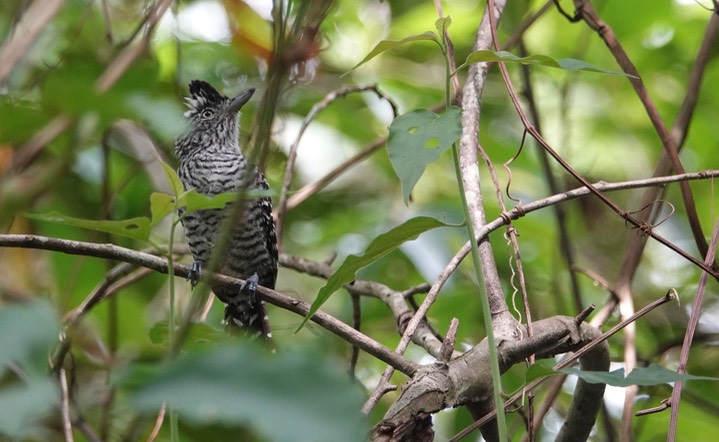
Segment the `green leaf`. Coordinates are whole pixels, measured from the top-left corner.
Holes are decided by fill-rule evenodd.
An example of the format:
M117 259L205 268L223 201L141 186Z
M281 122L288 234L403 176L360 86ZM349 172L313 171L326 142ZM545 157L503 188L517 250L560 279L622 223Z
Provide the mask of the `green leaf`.
M158 159L162 167L167 179L173 190L175 196L178 196L183 193L185 189L183 184L176 172L171 166L162 161Z
M194 188L180 194L178 206L185 208L189 212L200 210L224 208L228 204L237 201L240 196L240 192L227 192L212 196L211 197L197 192ZM244 199L252 199L273 196L274 192L270 190L258 189L250 189L242 193L241 197Z
M320 358L303 353L285 352L272 356L264 350L235 342L201 351L188 352L164 365L135 365L115 383L127 390L132 409L148 417L155 415L164 402L177 412L183 423L198 425L226 425L236 427L249 425L266 440L315 441L321 440L363 441L368 430L366 418L358 411L363 401L359 390L351 385L345 374L335 369Z
M354 280L356 272L382 258L405 242L416 239L420 234L438 227L456 227L456 225L446 224L431 217L416 217L391 230L376 237L361 256L349 255L340 266L328 279L327 283L320 290L308 313L296 331L300 330L309 319L327 300L331 295L345 284Z
M7 305L0 308L0 378L3 378L3 385L0 389L0 440L47 440L47 433L43 434L43 419L57 407L59 395L55 381L47 375L48 357L53 347L57 344L61 326L55 310L50 302L44 301ZM4 376L4 371L11 365L24 374L22 380L14 381L15 376Z
M500 61L509 62L518 62L527 65L537 65L562 69L568 71L584 71L600 73L611 75L617 75L635 78L634 76L617 71L608 70L596 67L583 61L574 59L564 59L556 60L551 57L544 55L533 55L525 57L520 57L505 51L498 51L481 50L470 53L464 64L456 69L458 71L472 63L483 62L496 62Z
M407 205L412 190L423 173L427 165L437 160L444 151L453 145L462 133L460 108L451 107L441 116L427 110L416 110L402 115L394 120L390 126L387 147L390 159L395 170L402 183L404 201Z
M43 421L52 411L57 409L59 402L59 390L54 380L48 377L30 379L27 383L23 382L8 386L4 385L0 393L0 435L2 440L47 440L48 434ZM34 318L28 325L39 325L38 318ZM13 337L20 338L20 334Z
M42 301L26 304L15 304L6 306L0 309L0 377L8 365L13 364L19 367L28 374L39 374L44 375L47 369L47 356L53 346L57 343L58 335L61 329L59 321L52 306L49 302Z
M150 197L150 208L152 217L151 224L153 227L162 220L166 216L174 210L175 206L175 201L173 197L165 193L153 192Z
M564 373L576 375L589 383L595 384L600 383L620 387L626 387L632 385L648 386L680 381L684 382L692 380L706 380L719 381L718 377L697 376L686 374L680 374L675 371L667 369L657 364L653 364L645 368L635 368L629 375L625 377L623 368L611 372L591 371L584 371L574 368L566 368L557 371Z
M437 35L439 35L440 39L444 40L444 36L447 30L451 26L452 21L450 16L446 16L438 19L435 22L435 27L437 31Z
M41 221L51 222L98 231L114 234L141 240L147 240L149 236L151 221L146 217L138 217L119 221L111 220L92 220L69 217L57 212L51 212L44 214L40 214L24 213L25 217Z
M426 32L409 36L398 40L383 40L379 42L365 58L343 75L343 76L347 75L355 70L360 66L380 54L397 46L416 41L432 41L441 46L437 35L430 31L426 31Z

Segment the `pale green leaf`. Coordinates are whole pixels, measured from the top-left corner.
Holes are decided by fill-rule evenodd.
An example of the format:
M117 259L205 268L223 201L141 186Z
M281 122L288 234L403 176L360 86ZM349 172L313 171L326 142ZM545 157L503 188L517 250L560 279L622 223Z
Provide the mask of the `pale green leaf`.
M132 367L116 384L125 390L134 411L152 419L165 403L179 415L181 421L195 425L240 427L249 426L265 440L290 441L363 441L369 430L366 417L358 412L363 399L359 389L353 386L346 375L314 355L286 351L270 355L267 351L242 343L234 342L230 344L208 346L206 351L187 352L167 363Z
M48 435L45 420L53 411L57 412L60 399L59 389L55 381L49 377L33 378L27 382L4 385L0 392L0 440L47 440Z
M159 222L166 216L174 210L175 206L175 202L174 197L163 193L153 192L150 197L150 206L152 218L151 223L152 227Z
M584 71L614 75L626 76L636 78L622 72L599 68L583 61L575 59L564 59L556 60L551 57L544 55L532 55L525 57L520 57L505 51L498 51L481 50L470 53L464 64L456 70L459 70L472 63L483 62L496 62L500 61L507 62L518 62L527 65L536 65L561 69L568 71Z
M675 371L665 368L657 364L653 364L648 367L641 367L633 369L628 376L625 377L624 367L610 372L592 371L585 371L574 368L566 368L557 371L563 373L576 375L589 383L603 383L609 385L620 387L625 387L633 385L648 386L681 381L684 382L694 380L706 380L719 381L718 377L696 376L688 374L680 374Z
M451 18L450 16L446 16L438 19L435 22L435 27L437 31L437 35L439 35L441 39L445 39L444 38L445 33L450 26L452 22Z
M47 356L53 346L57 343L58 335L61 329L60 322L52 305L48 302L43 301L24 304L12 304L0 308L0 377L9 365L15 365L28 374L35 374L40 373L44 375L47 368Z
M383 40L379 42L365 58L343 75L347 75L362 65L378 55L388 50L407 43L417 41L432 41L438 44L440 44L436 34L430 31L426 31L426 32L409 36L398 40Z

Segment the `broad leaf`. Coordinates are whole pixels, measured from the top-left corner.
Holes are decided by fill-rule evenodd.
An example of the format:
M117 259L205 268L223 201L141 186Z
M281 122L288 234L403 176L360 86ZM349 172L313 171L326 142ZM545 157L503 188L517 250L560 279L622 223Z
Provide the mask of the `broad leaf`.
M402 115L394 120L390 126L387 144L390 160L396 172L402 183L404 202L408 203L410 194L428 164L436 161L445 150L452 146L462 133L460 108L451 107L444 113L439 115L427 110L416 110Z
M153 192L150 197L150 206L152 218L151 225L153 226L160 222L163 218L173 211L175 207L175 198L165 193Z
M433 41L439 45L440 43L436 34L430 31L426 31L426 32L409 36L398 40L384 40L379 42L365 58L343 75L343 76L347 75L358 68L360 66L380 54L397 46L416 41Z
M44 214L39 214L25 213L24 216L28 218L42 221L58 223L69 226L77 227L114 234L141 240L147 240L149 236L151 221L146 217L138 217L119 221L111 220L92 220L77 218L66 216L57 212L52 212Z
M289 352L272 355L248 345L233 344L214 346L205 351L188 352L164 365L135 366L116 383L127 391L132 409L146 416L155 416L164 402L178 413L180 420L189 424L239 427L248 426L268 440L315 441L320 440L363 441L368 431L366 419L359 411L362 399L358 389L352 386L344 373L334 369L325 361L312 355Z
M538 65L542 66L562 69L568 71L584 71L615 75L625 76L634 78L635 77L622 72L602 69L580 60L574 59L564 59L556 60L551 57L544 55L533 55L525 57L520 57L505 51L498 51L480 50L471 53L467 58L464 64L456 69L458 71L472 63L483 62L496 62L500 61L507 62L518 62L527 65Z
M349 255L340 266L328 279L327 283L320 290L308 313L296 331L300 330L309 319L327 300L331 295L345 284L354 280L357 271L375 262L395 249L405 242L416 239L422 233L440 227L454 226L429 217L418 217L409 220L397 227L376 237L361 256Z
M57 412L59 405L59 389L52 378L47 376L39 378L32 378L28 382L16 383L12 385L4 385L0 393L0 440L47 440L48 434L44 419L53 411ZM36 319L27 324L36 325Z
M58 335L61 329L59 321L50 302L35 302L26 304L14 304L0 308L0 377L4 372L5 368L12 364L20 368L27 374L45 374L47 367L47 356L53 346L57 343Z
M14 382L10 379L6 379L0 393L0 440L44 440L48 435L43 433L43 420L59 403L59 392L56 383L47 373L47 358L56 343L61 329L60 322L53 307L49 302L42 301L30 303L7 305L0 309L0 377L2 377L6 368L11 364L24 374L22 381Z
M657 364L653 364L645 368L642 367L633 369L628 376L624 377L624 367L611 372L591 371L584 371L574 368L566 368L557 371L564 373L576 375L589 383L603 383L609 385L620 387L626 387L632 385L657 385L671 382L697 380L708 380L719 381L717 377L697 376L686 374L680 374L675 371L667 369Z

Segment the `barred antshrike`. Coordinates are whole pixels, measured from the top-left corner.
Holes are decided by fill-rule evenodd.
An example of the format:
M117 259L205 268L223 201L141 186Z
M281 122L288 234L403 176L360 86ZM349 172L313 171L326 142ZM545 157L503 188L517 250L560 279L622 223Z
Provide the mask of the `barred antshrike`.
M178 174L186 189L194 188L201 194L212 196L226 192L270 188L262 172L248 161L241 151L238 143L239 125L238 113L249 100L256 89L248 89L231 99L218 93L211 85L203 81L193 80L189 85L190 96L186 98L189 109L185 114L191 125L189 131L177 140L175 147L180 163ZM225 322L230 330L243 330L252 335L260 334L270 341L271 335L263 302L254 297L257 284L274 289L277 274L278 254L271 199L267 197L244 200L241 215L230 237L227 251L218 268L221 273L247 280L239 291L213 287L213 292L225 305ZM184 214L182 222L194 260L189 277L194 287L198 280L202 266L209 262L224 221L232 208L229 206L223 209L212 209L195 211Z

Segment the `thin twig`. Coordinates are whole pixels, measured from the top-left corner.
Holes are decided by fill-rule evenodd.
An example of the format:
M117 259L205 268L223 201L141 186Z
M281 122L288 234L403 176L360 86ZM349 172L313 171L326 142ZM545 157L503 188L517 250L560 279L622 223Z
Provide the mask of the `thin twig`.
M352 314L353 328L359 332L360 332L361 322L361 306L360 297L357 293L353 293L350 295L352 303ZM356 346L352 346L351 351L351 356L348 371L350 378L353 379L355 378L355 371L359 356L359 348Z
M158 436L163 424L166 413L166 403L163 403L159 411L156 419L150 434L147 439L147 442L153 442Z
M696 266L703 269L719 280L719 273L682 249L663 237L653 232L651 226L639 220L623 209L602 193L585 178L581 175L562 158L537 131L526 115L515 91L504 62L498 62L503 78L511 99L524 127L540 144L570 175L585 186L604 204L626 221L636 227L644 234L653 238L661 244L678 254L689 261ZM488 0L490 5L494 4L493 0Z
M0 84L3 84L8 75L10 74L18 62L27 52L32 44L43 30L58 12L63 4L63 0L35 0L27 9L21 18L19 22L15 24L10 34L0 46Z
M633 87L658 135L675 171L679 173L684 173L684 169L678 154L677 144L665 126L657 109L641 79L639 73L626 52L618 40L611 27L599 17L592 5L591 0L574 0L576 11L576 16L581 18L591 29L595 30L606 45L624 72L629 75L628 79ZM687 183L679 183L688 221L695 241L701 256L705 256L707 252L707 244L696 211L693 195Z
M555 205L553 211L556 219L559 236L559 243L561 252L567 265L571 269L574 264L575 259L572 244L568 232L564 207L560 205ZM536 128L538 133L543 133L540 118L539 112L535 98L531 80L529 66L521 64L522 79L524 83L523 94L526 100L531 119ZM554 175L549 160L549 156L545 150L539 149L539 157L545 179L548 187L551 194L555 194L560 192L560 188ZM578 279L573 271L567 272L572 292L572 297L576 311L581 311L583 304ZM524 57L528 55L523 41L519 39L519 50L520 56ZM544 7L551 7L552 0L549 0Z
M136 43L127 45L112 61L96 81L94 85L95 90L101 93L106 92L111 86L115 84L136 59L143 53L150 43L152 32L157 24L174 0L159 0L154 6L148 15L144 24L145 30L142 36Z
M692 307L679 359L679 366L676 373L685 374L693 338L699 319L701 311L701 307L705 292L708 280L708 276L704 271L701 275L695 298ZM675 440L679 413L680 399L683 386L683 381L678 381L674 384L670 403L671 409L671 417L668 436L667 440L672 442ZM710 247L704 262L708 265L714 261L717 247L719 243L719 220L714 226Z
M595 347L605 341L611 336L630 323L659 306L668 302L676 298L676 292L670 291L664 296L654 301L646 306L629 319L624 321L590 342L552 367L552 370L556 371L567 367ZM545 380L549 378L547 375L534 380L511 397L505 401L505 411L508 411L512 405L523 397L528 391L532 391ZM452 438L449 442L455 442L460 440L475 429L480 427L491 420L496 416L496 410L492 410L482 418L474 422Z
M63 431L66 442L73 442L72 422L71 421L70 409L69 390L65 368L61 368L59 372L59 378L62 395L62 403L61 405L62 413Z
M279 202L277 208L276 226L278 243L278 247L281 249L282 236L285 216L288 208L288 193L292 180L295 162L297 155L297 149L306 129L318 114L333 102L350 94L355 93L371 91L387 101L392 108L395 118L398 114L397 106L391 98L380 91L377 85L367 85L347 86L331 92L327 94L324 98L314 105L304 119L301 125L295 140L289 150Z

